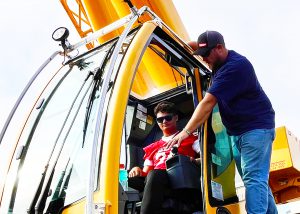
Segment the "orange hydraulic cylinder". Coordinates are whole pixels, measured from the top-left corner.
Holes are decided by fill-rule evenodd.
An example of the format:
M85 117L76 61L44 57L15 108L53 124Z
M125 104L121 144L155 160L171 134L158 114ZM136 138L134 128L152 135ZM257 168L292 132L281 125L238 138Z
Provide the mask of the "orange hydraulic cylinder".
M113 22L131 13L128 4L121 0L83 0L83 4L87 13L94 32ZM184 40L189 40L189 36L173 3L172 0L132 0L133 5L138 9L143 6L147 6L155 13L177 34ZM116 36L120 35L121 31L117 31L105 36L100 39L100 43L106 41ZM149 20L149 16L143 16L140 21L143 22Z

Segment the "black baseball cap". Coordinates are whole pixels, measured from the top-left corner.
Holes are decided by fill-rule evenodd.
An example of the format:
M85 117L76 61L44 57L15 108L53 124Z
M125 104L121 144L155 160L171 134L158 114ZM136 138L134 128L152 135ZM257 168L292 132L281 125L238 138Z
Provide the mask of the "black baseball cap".
M216 47L218 43L219 44L225 45L225 43L223 37L219 32L215 31L206 31L199 36L197 42L197 50L192 54L195 55L205 56L207 52Z

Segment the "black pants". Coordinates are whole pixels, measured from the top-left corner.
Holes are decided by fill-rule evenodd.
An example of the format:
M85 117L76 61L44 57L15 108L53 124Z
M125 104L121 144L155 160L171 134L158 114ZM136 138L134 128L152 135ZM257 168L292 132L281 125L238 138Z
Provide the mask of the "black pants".
M163 208L162 210L162 205L166 196L170 190L169 182L168 177L166 170L151 170L148 174L145 181L144 181L145 178L141 177L137 177L129 178L129 186L136 189L140 191L144 191L141 208L141 213L144 214L160 214L164 213Z

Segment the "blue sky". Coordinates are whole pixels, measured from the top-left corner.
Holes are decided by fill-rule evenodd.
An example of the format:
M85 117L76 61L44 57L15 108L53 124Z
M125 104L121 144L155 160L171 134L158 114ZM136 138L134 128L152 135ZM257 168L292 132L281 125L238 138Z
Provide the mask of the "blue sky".
M245 56L252 62L258 77L265 91L270 98L276 113L276 126L284 125L300 138L300 129L299 125L300 117L299 111L300 107L299 90L300 70L298 65L300 45L300 2L296 0L260 0L244 1L232 0L224 1L174 0L183 21L191 38L195 41L199 34L206 30L217 30L223 34L228 49L233 49ZM51 53L58 49L57 43L51 39L52 32L58 27L65 26L71 30L70 42L73 43L79 38L61 5L59 0L28 0L26 1L0 1L0 6L2 10L0 14L0 32L1 43L0 72L1 76L0 81L0 127L2 127L11 109L28 80Z

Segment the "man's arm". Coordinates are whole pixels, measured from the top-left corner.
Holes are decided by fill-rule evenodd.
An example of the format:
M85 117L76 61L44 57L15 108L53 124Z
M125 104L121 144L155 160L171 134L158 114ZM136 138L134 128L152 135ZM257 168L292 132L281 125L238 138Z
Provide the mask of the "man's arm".
M206 95L205 96L197 106L191 118L183 130L167 143L167 148L173 147L177 142L177 146L179 146L182 140L186 138L195 130L208 119L209 116L212 111L213 107L216 105L217 101L216 97L210 93L206 93Z

